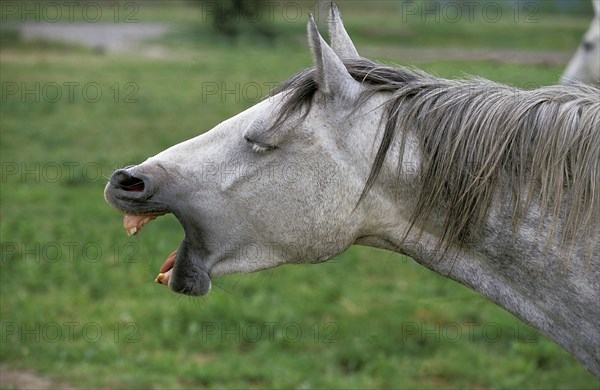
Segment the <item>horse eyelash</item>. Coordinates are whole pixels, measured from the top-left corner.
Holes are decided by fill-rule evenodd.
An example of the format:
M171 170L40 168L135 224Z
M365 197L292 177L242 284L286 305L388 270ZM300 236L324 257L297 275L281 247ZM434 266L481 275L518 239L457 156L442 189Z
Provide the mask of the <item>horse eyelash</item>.
M253 143L252 146L252 150L255 152L260 154L263 153L267 152L269 150L268 148L261 145L259 145L255 143Z
M254 152L261 154L261 153L265 153L271 150L276 149L276 146L263 143L255 141L249 138L245 138L246 141L251 144L251 147Z

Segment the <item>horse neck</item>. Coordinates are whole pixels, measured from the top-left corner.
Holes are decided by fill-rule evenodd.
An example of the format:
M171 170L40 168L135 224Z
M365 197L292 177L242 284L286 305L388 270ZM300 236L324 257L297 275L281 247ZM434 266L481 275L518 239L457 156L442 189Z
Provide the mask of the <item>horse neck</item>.
M386 159L380 175L366 201L368 208L365 233L356 243L390 250L408 255L419 263L480 293L552 338L575 356L596 375L600 375L600 360L596 352L600 347L599 300L600 261L597 250L591 257L584 255L583 245L577 246L568 259L567 253L551 245L539 233L540 220L534 206L517 228L513 222L510 196L506 195L506 189L498 189L486 223L474 240L459 247L451 247L446 252L440 251L440 239L441 231L439 221L434 216L429 224L414 227L407 233L411 209L418 194L414 172L419 163L420 155L417 144L408 137L406 151L401 155L399 147L393 147ZM378 129L373 135L376 146L382 130ZM401 165L402 180L398 180L398 161Z

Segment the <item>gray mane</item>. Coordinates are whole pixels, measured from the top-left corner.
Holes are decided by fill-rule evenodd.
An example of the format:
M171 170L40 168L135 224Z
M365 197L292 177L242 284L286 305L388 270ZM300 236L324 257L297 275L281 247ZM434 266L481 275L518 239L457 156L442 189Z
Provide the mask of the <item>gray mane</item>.
M593 237L600 224L600 89L588 86L549 86L530 91L521 90L481 79L459 80L444 80L418 71L388 67L365 59L343 61L352 78L362 83L365 89L354 105L356 109L375 93L383 92L389 95L385 108L384 133L360 200L366 195L376 180L391 147L397 142L402 154L409 131L417 137L422 154L416 205L410 221L412 226L431 217L433 210L444 209L443 240L448 246L465 244L483 225L488 215L494 194L501 188L513 195L513 222L516 227L534 202L540 207L541 221L551 218L548 242L559 233L561 245L572 243L576 237ZM283 92L286 96L274 124L273 130L299 111L307 116L317 91L313 68L309 68L282 84L272 95Z

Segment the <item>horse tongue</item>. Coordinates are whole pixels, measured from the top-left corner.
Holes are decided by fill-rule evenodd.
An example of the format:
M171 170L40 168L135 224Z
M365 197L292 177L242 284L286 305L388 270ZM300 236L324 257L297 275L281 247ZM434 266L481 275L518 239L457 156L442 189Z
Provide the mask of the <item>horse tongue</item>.
M172 272L177 253L177 251L173 251L175 252L171 253L163 264L160 269L160 273L158 275L155 280L158 284L168 285L169 280Z

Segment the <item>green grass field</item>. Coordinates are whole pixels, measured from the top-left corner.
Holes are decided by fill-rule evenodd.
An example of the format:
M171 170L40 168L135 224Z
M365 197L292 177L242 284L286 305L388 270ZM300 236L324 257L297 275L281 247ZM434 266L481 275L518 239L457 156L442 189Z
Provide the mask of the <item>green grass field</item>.
M173 54L156 58L99 53L80 47L40 42L22 42L16 34L1 30L0 69L2 96L0 110L2 178L0 220L2 255L0 262L0 364L8 370L31 370L56 382L78 387L133 388L556 388L598 389L598 381L557 345L479 295L420 266L407 257L379 250L355 246L326 264L283 267L255 274L217 278L211 295L196 299L179 296L152 282L163 260L180 242L184 232L173 216L162 217L146 227L140 237L128 238L122 228L122 217L103 201L103 188L113 169L140 162L174 144L201 133L257 102L256 91L265 96L269 87L311 64L303 36L306 18L296 23L272 22L278 38L268 42L246 36L236 41L212 37L208 23L200 23L201 11L184 3L170 8L155 3L139 11L139 22L177 22L181 30L157 41ZM339 4L358 48L376 45L401 46L574 51L589 22L588 17L536 14L537 23L489 22L423 23L413 17L402 24L394 14L399 4L384 1L364 12L356 2ZM518 65L479 61L445 61L418 65L438 75L452 78L472 74L515 85L548 85L557 81L565 64ZM215 85L232 92L223 96L207 92ZM380 59L410 65L412 59L384 57Z

